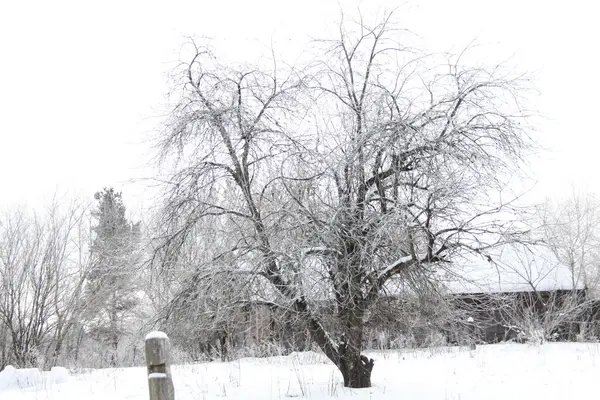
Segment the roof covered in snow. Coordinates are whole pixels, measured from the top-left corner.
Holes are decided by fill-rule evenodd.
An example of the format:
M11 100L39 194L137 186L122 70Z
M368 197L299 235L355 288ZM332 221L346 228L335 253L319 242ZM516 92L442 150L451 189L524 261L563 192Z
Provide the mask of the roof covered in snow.
M583 284L575 279L568 267L560 263L552 251L547 246L511 244L500 247L483 255L472 253L460 254L453 259L451 264L443 267L445 271L435 274L435 279L451 293L497 293L583 289ZM302 282L306 298L311 301L321 301L334 299L329 278L321 264L306 262L301 272ZM251 300L272 301L277 297L275 289L264 281L258 280ZM410 292L401 276L389 281L385 288L386 295L397 296ZM407 261L401 259L396 262Z
M465 255L455 260L452 269L452 274L447 274L444 283L451 292L458 293L482 293L505 292L540 291L583 289L583 284L573 277L570 268L560 262L549 248L541 245L533 246L526 246L518 244L504 246L492 252L489 257L472 254Z

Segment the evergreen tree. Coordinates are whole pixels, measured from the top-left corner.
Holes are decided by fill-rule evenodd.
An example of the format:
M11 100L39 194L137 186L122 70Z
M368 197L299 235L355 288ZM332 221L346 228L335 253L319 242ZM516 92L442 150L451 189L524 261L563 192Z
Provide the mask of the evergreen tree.
M96 223L92 228L93 236L91 247L92 268L87 280L88 324L92 336L105 345L109 345L110 363L114 366L117 362L117 352L120 341L128 333L127 322L132 316L134 309L138 303L138 293L135 282L140 244L140 223L130 223L126 217L126 208L123 202L121 193L115 192L113 188L107 188L95 194L98 207L91 213Z

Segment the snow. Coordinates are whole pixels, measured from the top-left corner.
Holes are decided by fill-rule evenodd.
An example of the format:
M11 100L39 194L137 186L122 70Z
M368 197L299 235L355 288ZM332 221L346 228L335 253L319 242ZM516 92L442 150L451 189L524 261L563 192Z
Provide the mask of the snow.
M9 365L4 368L0 373L0 392L12 389L20 389L35 390L69 382L71 378L67 369L62 367L54 367L48 372L43 372L36 368L17 369ZM4 399L4 397L0 395L0 398Z
M162 379L167 378L167 374L165 373L151 373L148 375L148 379Z
M44 377L38 368L16 369L9 365L4 368L0 374L0 390L7 388L26 388L40 386L44 384Z
M399 266L412 260L412 256L408 255L410 256L405 256L400 258L388 266L379 273L380 278L381 277L388 273L390 271Z
M487 293L532 291L532 284L537 291L550 290L566 290L574 288L572 275L570 269L558 261L553 253L545 246L525 246L515 244L503 246L490 252L492 263L482 257L472 254L454 260L453 271L456 275L463 278L459 280L448 280L446 283L450 291L457 293ZM581 282L575 282L575 288L583 288Z
M146 335L145 340L156 339L166 339L169 337L164 332L158 331L152 331Z
M482 345L475 350L455 347L397 351L371 352L366 354L376 359L371 388L358 390L342 388L340 375L332 364L321 354L309 352L292 354L286 357L260 358L248 358L228 363L219 362L185 365L175 365L171 367L177 400L267 399L282 400L295 397L316 400L381 400L385 399L424 400L468 400L543 399L588 398L597 391L596 379L600 372L600 344L568 343L546 343L542 345L512 344ZM99 400L148 400L148 377L145 367L93 370L71 376L67 383L29 387L11 387L0 389L0 399L5 400L24 400L47 399L76 400L82 399Z
M8 365L1 371L0 372L0 391L4 389L9 388L15 386L17 386L15 368L9 365Z
M494 293L532 291L532 285L537 291L583 289L583 283L573 278L570 268L560 262L548 247L540 245L507 244L485 252L484 256L466 251L451 259L452 264L444 266L452 272L446 274L443 269L438 270L441 274L438 279L445 285L450 293ZM412 261L411 255L400 258L380 272L380 277L397 266ZM395 285L391 283L387 285L388 293L393 294L404 289L402 285ZM417 255L422 259L426 256ZM485 256L491 256L489 261Z
M60 367L56 366L52 368L50 372L52 383L63 383L69 381L70 377L70 375L67 369L63 367Z

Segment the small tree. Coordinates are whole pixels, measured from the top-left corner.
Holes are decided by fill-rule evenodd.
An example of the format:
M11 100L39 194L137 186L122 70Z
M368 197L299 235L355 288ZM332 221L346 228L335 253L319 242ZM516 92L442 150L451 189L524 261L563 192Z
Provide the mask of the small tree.
M220 62L213 49L193 43L193 53L180 72L182 96L158 145L163 160L176 163L166 188L162 242L154 258L166 267L176 263L195 226L204 225L216 236L214 258L194 267L205 272L199 284L227 276L246 277L240 287L283 309L291 310L306 322L312 339L340 370L346 387L370 387L374 361L362 354L365 325L373 305L392 279L419 283L410 276L428 277L445 267L457 251L466 250L482 253L501 242L513 240L517 225L511 203L492 195L504 185L507 172L518 172L523 153L530 143L523 123L526 115L520 103L521 79L508 76L499 65L489 69L462 65L461 56L444 58L440 66L432 56L428 64L399 42L390 15L372 26L363 21L340 24L338 38L316 43L323 50L304 69L292 68L273 60L271 67ZM332 304L329 324L323 324L323 304ZM232 261L226 264L219 262L226 254Z
M116 365L118 345L123 335L128 332L127 322L139 300L138 289L135 282L140 246L140 225L130 222L125 215L126 210L121 194L110 188L94 194L97 201L97 209L91 214L96 220L96 225L92 228L94 235L91 246L92 267L87 279L86 288L87 304L86 308L88 321L92 334L110 347L110 365Z

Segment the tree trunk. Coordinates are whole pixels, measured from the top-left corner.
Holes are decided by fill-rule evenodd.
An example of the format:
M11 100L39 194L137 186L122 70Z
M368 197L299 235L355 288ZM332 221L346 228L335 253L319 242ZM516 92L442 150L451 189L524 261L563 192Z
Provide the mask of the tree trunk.
M81 326L80 324L78 333L76 338L75 349L75 361L76 363L79 359L80 352L85 333L84 329L82 325Z
M350 388L367 388L371 387L371 376L374 364L374 360L370 359L356 351L346 351L346 354L342 355L339 366L338 367L342 374L344 382L344 386Z
M110 328L109 337L111 350L110 361L110 367L116 367L118 363L117 357L119 340L118 321L117 309L116 302L116 295L114 292L112 295L111 309L109 312L109 318Z
M52 359L50 367L53 366L58 365L60 364L59 360L62 352L64 336L59 332L58 331L56 341L52 355Z
M342 374L345 387L354 388L366 388L371 386L371 375L375 361L359 353L362 347L362 320L359 318L347 319L346 324L349 340L345 336L337 346L331 339L318 319L308 311L308 306L305 300L302 298L296 300L295 304L296 310L301 312L308 318L308 329L310 336L317 344L325 354L338 368Z
M224 334L220 334L219 338L218 338L220 350L220 357L222 362L226 362L228 360L227 347L227 339L225 335Z
M363 314L358 307L350 310L343 310L341 314L345 323L345 333L338 347L339 359L338 367L343 377L345 387L354 388L366 388L371 387L371 375L374 364L374 360L360 354L363 344Z

